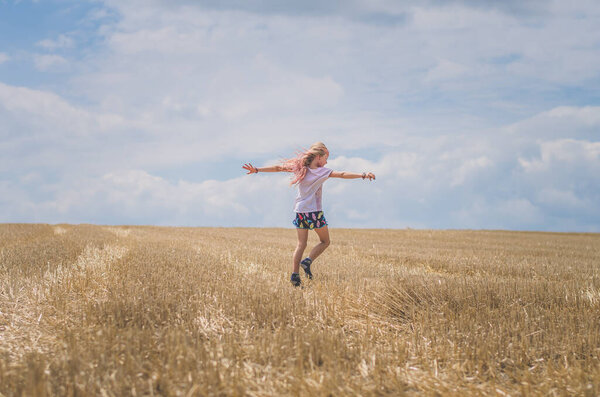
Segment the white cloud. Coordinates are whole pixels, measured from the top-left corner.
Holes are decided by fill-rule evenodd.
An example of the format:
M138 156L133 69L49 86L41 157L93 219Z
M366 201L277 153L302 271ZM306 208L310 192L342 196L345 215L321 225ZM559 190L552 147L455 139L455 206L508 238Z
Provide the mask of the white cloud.
M18 133L5 127L5 137L16 137L31 136L37 138L48 136L55 142L60 142L75 136L92 136L98 134L109 133L122 126L124 122L123 118L118 115L95 112L72 104L54 93L26 88L7 85L0 82L0 108L7 112L19 123Z
M440 7L416 7L412 9L412 36L423 40L423 52L468 66L471 72L463 77L463 89L470 86L470 82L484 82L503 88L508 84L532 84L531 80L520 80L524 78L547 81L553 83L576 84L598 76L598 68L589 66L600 61L600 53L594 49L600 36L595 17L598 13L597 5L587 4L587 10L582 1L573 7L563 7L557 1L543 11L542 23L531 24L527 18L522 19L490 8L472 8L466 5L456 4ZM510 61L502 61L508 57Z
M511 220L509 224L537 224L542 221L544 215L541 210L534 205L528 198L515 198L501 202L497 208L497 214Z
M2 64L10 60L12 58L9 55L3 52L0 52L0 64Z
M102 222L102 219L120 219L122 223L143 223L143 219L150 219L150 223L177 225L241 225L272 226L275 222L280 224L290 218L292 203L290 199L291 190L285 177L273 175L269 178L253 175L240 177L225 181L208 180L198 183L183 181L171 182L141 170L118 170L95 178L80 178L64 188L56 188L53 196L38 204L25 200L20 204L21 212L17 207L15 216L23 215L26 210L39 219L54 221L62 219L78 219L83 222Z
M438 82L453 79L458 77L462 75L468 71L466 67L455 62L450 61L443 59L437 63L437 65L429 70L424 78L425 82Z
M523 136L530 139L535 137L544 140L562 138L581 138L593 140L598 138L598 128L600 128L600 107L596 106L572 107L574 106L561 106L545 111L541 112L529 118L510 125L507 129L512 135L519 136Z
M59 69L64 67L68 65L68 61L64 57L57 55L53 54L49 55L45 54L34 54L34 63L36 68L41 71L46 71Z
M600 107L586 106L581 108L569 106L562 106L552 109L547 112L543 112L540 116L547 116L553 119L553 121L562 120L566 119L568 121L575 120L587 126L594 127L600 127Z
M512 20L509 16L501 14L493 10L468 8L463 5L456 4L445 7L414 7L412 10L412 24L420 30L427 31L431 31L454 32L458 30L468 30L477 27L501 27L506 26L506 22Z
M371 161L358 157L352 157L340 156L334 157L329 161L327 166L335 169L346 170L352 172L374 172L379 179L405 180L419 177L419 171L423 166L423 158L416 153L412 152L399 152L395 151L381 156L378 161Z
M583 199L577 196L576 193L570 190L559 190L552 188L545 188L536 193L535 200L543 204L552 206L556 210L572 209L579 210L593 209L593 202L588 199Z
M596 175L600 175L600 142L592 142L569 139L554 140L540 143L540 157L529 160L521 158L519 158L519 163L527 173L536 173L553 171L557 172L573 167L582 170L586 170L591 173L597 171Z
M463 203L462 208L455 211L451 211L450 217L456 228L482 229L480 228L493 229L535 230L539 229L539 225L548 221L545 217L544 212L527 198L518 197L506 199L500 199L476 197ZM482 228L482 224L487 225Z
M481 169L489 167L493 165L492 161L486 156L481 156L474 159L468 159L461 165L456 169L453 176L451 180L450 186L454 187L459 186L464 184L466 179L470 177Z
M60 49L70 48L74 46L74 42L73 38L69 37L70 36L64 34L60 34L56 39L45 39L40 41L36 43L36 45L50 51Z

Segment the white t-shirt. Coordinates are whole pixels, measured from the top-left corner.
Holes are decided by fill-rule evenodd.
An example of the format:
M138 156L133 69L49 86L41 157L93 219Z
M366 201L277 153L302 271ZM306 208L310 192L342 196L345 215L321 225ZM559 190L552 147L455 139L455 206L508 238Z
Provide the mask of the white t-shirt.
M322 211L322 185L329 176L333 170L325 167L317 167L319 168L312 169L308 168L304 179L298 183L298 194L295 201L294 211L297 213L302 213L318 211Z

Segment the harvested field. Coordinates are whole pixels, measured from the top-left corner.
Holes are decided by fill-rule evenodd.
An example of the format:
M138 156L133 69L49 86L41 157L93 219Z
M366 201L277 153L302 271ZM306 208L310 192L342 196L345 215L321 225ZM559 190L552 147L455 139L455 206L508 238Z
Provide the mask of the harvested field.
M66 225L0 224L0 394L8 396L33 395L166 395L170 396L221 395L275 396L286 395L463 395L600 395L600 234L582 234L486 231L385 230L330 230L332 244L313 265L314 281L303 279L304 288L295 290L290 284L291 258L297 239L292 229L187 228ZM313 232L308 247L317 242Z

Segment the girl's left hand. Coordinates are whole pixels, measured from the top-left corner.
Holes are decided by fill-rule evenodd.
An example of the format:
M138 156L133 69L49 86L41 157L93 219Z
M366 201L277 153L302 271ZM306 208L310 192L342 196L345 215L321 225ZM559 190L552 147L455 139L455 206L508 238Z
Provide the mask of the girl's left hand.
M250 164L249 162L248 164L244 164L243 168L247 170L248 170L247 174L258 173L258 169Z
M370 181L376 179L374 174L370 172L367 174L366 174L364 179L369 179Z

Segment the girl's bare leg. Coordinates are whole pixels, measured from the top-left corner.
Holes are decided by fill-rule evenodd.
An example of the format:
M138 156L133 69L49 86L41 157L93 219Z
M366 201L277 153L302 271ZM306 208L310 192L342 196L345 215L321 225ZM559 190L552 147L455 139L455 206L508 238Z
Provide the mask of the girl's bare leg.
M296 229L298 237L298 242L293 258L293 273L299 273L299 266L302 256L307 245L308 235L308 229Z
M320 243L315 246L311 251L309 256L313 262L330 244L329 234L328 227L326 226L318 229L314 229L320 239Z

